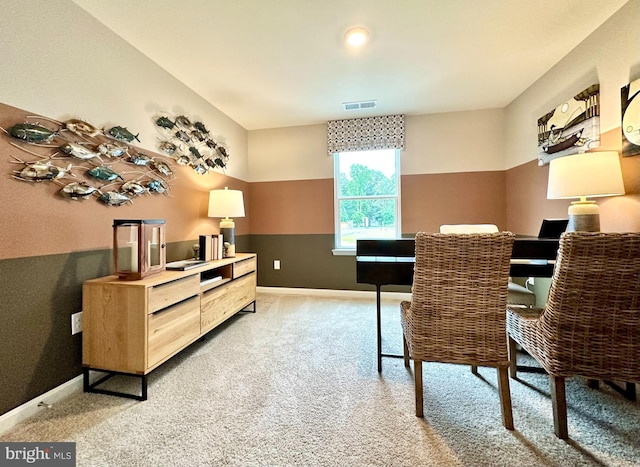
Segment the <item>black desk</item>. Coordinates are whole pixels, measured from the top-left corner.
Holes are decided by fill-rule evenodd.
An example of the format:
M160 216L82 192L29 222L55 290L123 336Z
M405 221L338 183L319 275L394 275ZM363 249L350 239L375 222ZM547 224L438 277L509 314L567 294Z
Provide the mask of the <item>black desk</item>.
M357 240L356 257L356 267L357 283L373 284L376 288L378 373L382 371L382 357L403 357L399 355L383 354L381 344L381 287L387 285L412 285L415 259L415 239L377 240ZM540 239L536 237L522 236L516 236L513 248L510 275L514 277L551 277L559 245L559 239Z

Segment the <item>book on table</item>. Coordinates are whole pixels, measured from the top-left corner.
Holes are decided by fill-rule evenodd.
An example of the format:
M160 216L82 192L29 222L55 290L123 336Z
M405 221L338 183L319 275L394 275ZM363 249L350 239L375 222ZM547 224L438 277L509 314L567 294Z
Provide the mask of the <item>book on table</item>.
M194 268L208 264L208 261L200 260L182 260L178 261L170 262L166 264L166 270L186 270Z
M203 280L200 284L202 286L208 285L217 282L222 281L222 276L220 275L218 276L217 276Z

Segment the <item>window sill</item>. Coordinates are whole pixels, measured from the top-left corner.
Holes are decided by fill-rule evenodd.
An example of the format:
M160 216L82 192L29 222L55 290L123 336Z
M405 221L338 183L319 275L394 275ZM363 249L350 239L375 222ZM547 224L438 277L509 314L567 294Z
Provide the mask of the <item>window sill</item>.
M350 249L332 249L332 252L333 256L356 256L356 250L357 249L354 248Z

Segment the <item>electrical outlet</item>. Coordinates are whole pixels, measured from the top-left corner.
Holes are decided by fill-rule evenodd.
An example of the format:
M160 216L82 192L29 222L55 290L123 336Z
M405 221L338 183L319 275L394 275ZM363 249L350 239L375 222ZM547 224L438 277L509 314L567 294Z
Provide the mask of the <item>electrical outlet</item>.
M275 270L279 270L281 265L280 264L280 260L274 260L274 262L273 266Z
M76 334L82 331L82 316L83 312L82 311L71 315L71 329L72 335Z

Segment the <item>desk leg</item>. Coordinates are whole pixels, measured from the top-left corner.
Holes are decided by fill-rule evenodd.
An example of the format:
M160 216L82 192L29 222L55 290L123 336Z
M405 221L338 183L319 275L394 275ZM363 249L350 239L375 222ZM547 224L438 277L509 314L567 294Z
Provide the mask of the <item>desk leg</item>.
M381 373L382 371L382 357L404 358L404 355L388 354L382 353L382 344L381 321L381 285L376 285L376 309L377 317L376 315L377 324L376 322L377 330L377 356L378 372Z
M382 371L382 351L381 320L381 286L376 284L376 300L377 322L377 358L378 372L381 373Z

